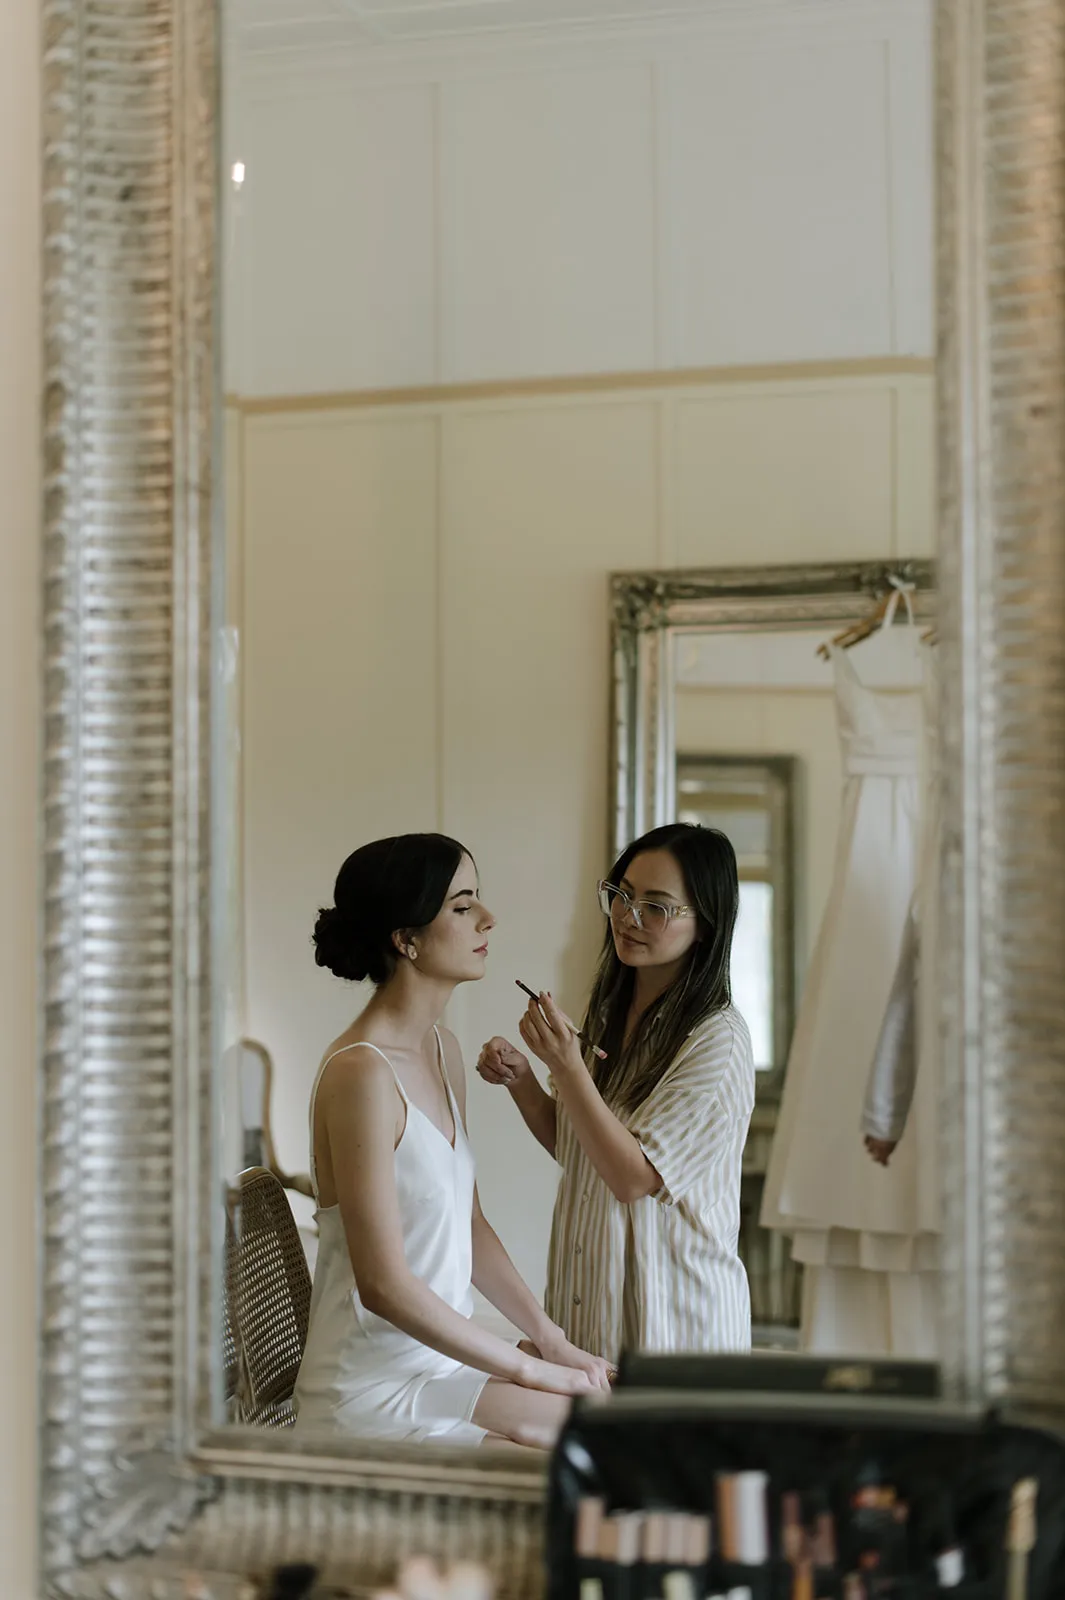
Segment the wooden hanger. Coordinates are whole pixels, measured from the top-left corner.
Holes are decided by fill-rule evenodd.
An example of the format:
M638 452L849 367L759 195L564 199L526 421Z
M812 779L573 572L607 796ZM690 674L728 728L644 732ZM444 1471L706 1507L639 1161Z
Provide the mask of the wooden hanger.
M864 617L849 625L830 640L822 643L817 650L817 655L826 661L830 659L832 648L847 649L867 638L882 626L888 610L897 591L889 589L881 597L874 608Z
M870 636L887 623L893 620L900 601L904 602L909 619L913 623L914 617L911 597L915 589L915 584L889 574L888 586L873 609L864 617L849 625L829 641L825 641L818 647L817 655L826 661L830 659L832 648L848 649Z

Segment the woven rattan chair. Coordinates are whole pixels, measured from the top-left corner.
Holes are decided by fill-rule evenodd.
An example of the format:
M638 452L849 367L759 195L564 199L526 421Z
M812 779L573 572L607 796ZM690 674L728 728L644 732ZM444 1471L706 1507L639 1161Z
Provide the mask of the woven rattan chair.
M306 1339L312 1285L301 1241L283 1185L266 1168L252 1168L240 1174L234 1221L235 1260L231 1254L227 1271L229 1303L234 1309L240 1373L237 1385L237 1409L241 1422L278 1427L290 1426L295 1418L290 1404Z

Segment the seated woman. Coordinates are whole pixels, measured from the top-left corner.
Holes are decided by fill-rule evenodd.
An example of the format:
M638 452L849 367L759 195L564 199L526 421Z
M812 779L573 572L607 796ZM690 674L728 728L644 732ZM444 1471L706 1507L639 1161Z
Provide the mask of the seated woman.
M345 860L335 884L334 905L320 911L314 933L317 962L345 980L372 980L376 991L365 1009L327 1051L311 1095L311 1167L320 1233L307 1342L296 1386L297 1427L302 1431L338 1430L369 1438L479 1442L488 1433L530 1446L550 1447L567 1413L570 1397L609 1385L608 1364L575 1348L544 1313L481 1212L466 1129L464 1070L456 1038L436 1023L457 984L482 978L493 917L480 901L475 863L461 844L438 834L415 834L369 843ZM531 1342L514 1346L471 1321L473 1285Z

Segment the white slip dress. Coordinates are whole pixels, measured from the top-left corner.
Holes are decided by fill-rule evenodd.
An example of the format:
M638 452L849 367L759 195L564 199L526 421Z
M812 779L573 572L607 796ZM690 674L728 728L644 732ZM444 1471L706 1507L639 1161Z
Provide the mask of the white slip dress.
M339 1205L316 1209L320 1233L310 1308L308 1337L295 1388L296 1429L301 1432L337 1431L373 1439L481 1443L485 1433L470 1420L488 1375L432 1349L364 1307L355 1282ZM312 1183L317 1201L318 1190L314 1154L314 1109L318 1087L328 1063L349 1049L370 1048L388 1064L405 1108L405 1124L394 1154L395 1181L406 1257L411 1272L461 1316L470 1317L474 1309L472 1290L472 1216L475 1176L473 1157L447 1074L439 1032L434 1028L440 1069L454 1125L453 1146L425 1113L411 1102L386 1054L371 1043L345 1047L327 1056L316 1077L310 1105Z
M926 697L916 628L898 630L897 647L908 660L910 687L886 691L865 686L849 656L833 649L845 782L834 882L801 1001L765 1187L762 1225L791 1234L793 1257L804 1264L802 1332L803 1348L829 1353L927 1355L935 1353L938 1300L938 1219L935 1155L905 1139L887 1170L874 1164L863 1146L861 1127L867 1086L908 934L922 842Z

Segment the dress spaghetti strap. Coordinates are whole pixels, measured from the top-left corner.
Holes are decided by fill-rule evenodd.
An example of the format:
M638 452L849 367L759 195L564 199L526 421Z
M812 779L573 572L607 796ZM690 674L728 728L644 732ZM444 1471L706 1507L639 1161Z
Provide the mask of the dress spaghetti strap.
M367 1048L374 1052L384 1060L392 1074L398 1092L408 1115L412 1104L388 1056L379 1047L368 1041L357 1041L347 1046L341 1047L328 1055L318 1069L310 1097L309 1112L310 1174L316 1206L318 1202L318 1188L315 1155L314 1126L314 1117L318 1090L325 1070L332 1061L341 1055L358 1048ZM438 1047L441 1045L437 1034Z

